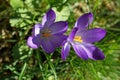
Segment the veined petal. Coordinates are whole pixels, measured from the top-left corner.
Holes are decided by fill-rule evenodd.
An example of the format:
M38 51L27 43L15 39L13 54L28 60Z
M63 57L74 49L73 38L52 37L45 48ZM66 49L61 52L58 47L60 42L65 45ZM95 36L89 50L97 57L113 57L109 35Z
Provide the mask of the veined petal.
M89 58L95 60L101 60L105 58L105 57L102 51L92 44L87 44L89 43L85 44L87 43L83 43L83 48L86 52Z
M44 15L44 16L42 20L42 25L49 27L52 23L54 23L56 16L55 12L51 9Z
M36 48L40 47L41 42L39 41L41 41L39 36L32 36L28 37L27 41L27 45L32 48L36 49Z
M47 53L53 53L55 49L54 45L52 43L49 39L42 39L41 45L42 45L43 50Z
M78 56L83 59L85 60L89 59L88 58L87 52L80 43L72 43L73 48L77 55Z
M62 34L57 34L53 35L50 39L50 40L54 46L54 47L58 47L62 45L63 41L65 41L66 40L68 36L66 36Z
M69 43L65 41L62 46L61 54L62 60L66 60L66 59L69 54L70 48L70 44Z
M40 30L43 26L39 23L37 25L36 23L33 29L33 33L35 36L39 34L40 34Z
M90 11L90 13L86 13L84 14L79 18L78 19L76 22L74 27L77 27L81 30L83 30L87 28L89 24L91 24L93 20L93 15Z
M64 31L65 33L68 27L68 23L63 21L58 21L60 22L56 22L51 25L49 26L51 27L49 27L53 35L54 34L61 34L62 33L63 35Z
M95 29L87 30L80 32L79 31L75 34L78 36L81 36L83 41L83 42L90 43L96 42L99 41L105 37L106 33L106 31L104 29L100 28L93 28Z

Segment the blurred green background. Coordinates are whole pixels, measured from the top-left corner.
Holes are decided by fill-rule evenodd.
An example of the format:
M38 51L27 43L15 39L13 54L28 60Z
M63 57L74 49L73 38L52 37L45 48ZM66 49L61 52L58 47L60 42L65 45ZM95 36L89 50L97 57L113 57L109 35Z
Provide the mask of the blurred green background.
M31 35L34 24L41 22L42 17L51 7L56 13L57 17L56 21L68 21L69 25L69 26L68 30L66 34L70 34L69 33L73 27L75 22L78 17L87 12L92 12L94 16L94 20L92 25L89 26L90 29L98 27L103 28L107 30L107 34L105 38L99 42L95 43L95 45L101 49L104 53L106 57L104 60L99 61L87 60L88 61L83 60L76 56L74 51L72 49L66 61L62 61L61 58L61 53L60 48L56 49L56 50L53 55L50 56L51 59L49 59L53 64L57 74L58 80L120 80L120 0L0 0L0 80L18 80L22 73L23 74L21 80L43 80L43 75L45 78L45 80L54 80L54 76L51 68L50 67L49 62L46 58L41 48L37 51L28 47L26 44L27 37ZM42 66L42 71L40 70L39 65L40 61ZM37 53L40 57L36 56ZM24 69L25 66L25 71Z

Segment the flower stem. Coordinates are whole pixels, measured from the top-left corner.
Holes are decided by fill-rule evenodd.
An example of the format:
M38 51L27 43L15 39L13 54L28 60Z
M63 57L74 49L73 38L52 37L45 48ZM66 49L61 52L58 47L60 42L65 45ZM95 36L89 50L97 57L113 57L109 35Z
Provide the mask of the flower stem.
M36 50L36 57L37 57L40 70L42 71L40 72L43 72L43 69L41 59L40 61L41 57L39 56L39 52L40 51ZM41 74L43 78L43 80L46 80L43 73L42 73L41 73Z
M22 80L24 74L27 68L27 63L25 62L21 72L18 80Z
M50 66L54 75L55 80L59 80L57 78L57 76L54 65L53 64L50 59L52 58L47 54L45 52L44 55L45 55Z

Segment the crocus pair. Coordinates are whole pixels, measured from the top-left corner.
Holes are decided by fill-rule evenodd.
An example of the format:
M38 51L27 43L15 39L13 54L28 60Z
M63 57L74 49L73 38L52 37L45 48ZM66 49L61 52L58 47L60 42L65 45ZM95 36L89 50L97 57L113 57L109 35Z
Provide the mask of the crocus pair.
M76 22L74 27L71 32L69 36L65 36L64 34L66 31L68 27L68 23L63 21L55 22L54 22L56 17L55 13L51 8L44 16L42 20L42 24L39 24L41 23L35 25L33 31L33 35L28 38L27 43L31 48L37 48L41 46L45 52L50 53L54 52L55 48L60 46L62 45L61 55L63 60L65 60L69 53L71 45L78 56L83 59L86 60L90 58L91 59L96 60L100 60L105 58L105 57L102 52L102 51L92 44L90 44L101 40L105 36L106 32L105 30L100 28L96 28L88 30L87 29L88 25L92 23L93 19L93 14L91 13L86 13L81 16Z

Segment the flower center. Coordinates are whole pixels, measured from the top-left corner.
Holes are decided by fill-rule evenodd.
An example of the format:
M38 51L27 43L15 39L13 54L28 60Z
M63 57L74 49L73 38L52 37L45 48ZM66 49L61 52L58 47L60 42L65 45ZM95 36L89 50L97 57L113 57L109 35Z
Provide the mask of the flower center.
M50 37L51 35L51 30L47 28L43 30L42 35L44 37Z
M45 32L47 33L43 33L43 37L50 37L51 35L52 34Z
M80 43L84 41L82 40L81 36L75 36L74 39L74 41L80 42Z

